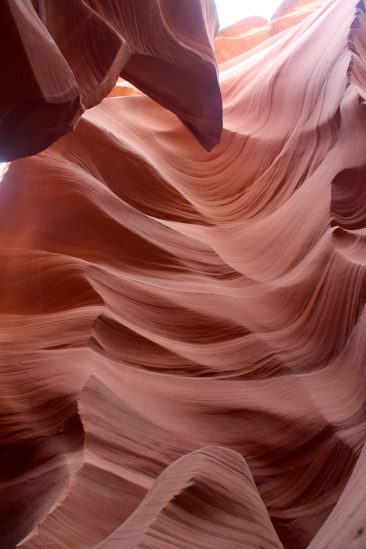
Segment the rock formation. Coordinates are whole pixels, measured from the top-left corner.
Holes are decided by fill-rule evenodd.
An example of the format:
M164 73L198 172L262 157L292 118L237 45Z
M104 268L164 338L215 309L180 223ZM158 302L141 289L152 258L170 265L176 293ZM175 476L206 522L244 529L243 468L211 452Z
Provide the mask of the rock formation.
M11 160L40 152L58 138L74 128L84 110L97 104L111 91L119 75L128 80L165 107L174 111L208 150L219 142L222 125L222 109L213 44L218 22L213 0L107 0L2 0L0 11L3 28L0 39L1 50L7 52L3 60L0 100L0 161Z
M0 542L1 549L116 549L155 549L364 548L365 536L366 345L366 213L365 209L366 139L366 26L364 1L330 0L320 3L285 2L273 21L286 21L279 32L263 33L239 53L234 29L221 34L216 44L218 52L225 37L234 39L235 47L227 43L219 78L223 104L223 129L220 143L208 152L220 108L214 92L207 101L210 124L202 110L202 97L189 84L193 73L214 87L215 64L201 27L214 29L216 18L211 4L201 1L202 19L191 16L198 4L187 0L187 12L169 12L170 0L144 3L164 12L177 53L168 79L135 61L136 76L120 65L120 52L98 60L99 74L86 78L75 53L102 24L116 41L127 36L112 8L118 3L87 0L76 5L97 15L85 19L85 31L61 44L73 10L64 10L65 20L59 19L59 2L37 2L39 23L27 2L6 1L7 10L21 9L28 23L37 26L40 34L19 34L28 61L39 51L57 70L54 83L35 71L40 80L17 90L19 110L11 108L1 131L11 132L7 159L27 153L35 136L37 150L71 129L83 110L111 92L111 96L83 113L76 127L37 155L13 161L0 183L0 404L1 473ZM156 61L172 51L159 48L159 29L142 45L149 49L156 36ZM134 40L149 15L135 14ZM112 88L119 74L141 90L135 93L131 84ZM50 86L41 97L32 94L41 81ZM41 124L50 117L59 129L54 133ZM51 110L47 106L54 89L62 90ZM72 121L61 113L77 103ZM39 110L20 99L37 98ZM248 22L236 27L251 32ZM24 117L24 132L16 123Z

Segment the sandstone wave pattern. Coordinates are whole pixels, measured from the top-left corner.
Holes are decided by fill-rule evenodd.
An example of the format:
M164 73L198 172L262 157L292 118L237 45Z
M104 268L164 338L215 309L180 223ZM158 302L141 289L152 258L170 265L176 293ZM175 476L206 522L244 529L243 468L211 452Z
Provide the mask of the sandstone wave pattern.
M74 128L84 110L98 104L112 89L118 77L123 77L165 107L174 111L208 151L219 142L222 128L222 107L213 44L218 22L214 0L1 0L0 14L3 25L0 41L0 47L4 54L0 95L0 161L11 160L37 153Z
M213 40L218 23L213 1L175 1L176 12L168 0L125 2L126 11L116 12L117 1L85 0L76 2L3 0L2 6L23 31L11 34L23 44L25 85L1 101L0 146L11 164L0 182L0 549L361 549L366 547L366 99L366 12L364 0L285 1L269 24L257 17L220 32L216 38L217 70ZM112 42L105 56L99 47L89 48L93 35ZM83 33L68 35L73 23L63 12L83 21ZM89 74L78 63L81 50L86 55ZM149 4L151 14L133 8ZM46 60L35 69L40 50Z

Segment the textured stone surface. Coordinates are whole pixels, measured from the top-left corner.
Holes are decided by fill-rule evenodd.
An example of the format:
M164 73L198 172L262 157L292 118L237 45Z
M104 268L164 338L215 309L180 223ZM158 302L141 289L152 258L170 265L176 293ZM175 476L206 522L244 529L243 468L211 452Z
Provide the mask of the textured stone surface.
M76 128L39 155L13 162L0 183L0 380L1 548L51 549L148 549L236 548L336 549L364 547L366 404L366 207L365 15L363 2L332 0L294 25L221 65L220 80L224 109L224 127L221 143L208 153L174 114L140 92L112 97L85 112Z
M222 106L213 43L217 27L217 15L213 0L110 0L3 0L0 5L0 15L3 23L0 38L0 47L3 52L0 97L0 161L11 160L40 152L60 137L74 128L84 110L97 104L110 92L120 75L131 82L162 105L176 113L207 150L219 142L222 126Z

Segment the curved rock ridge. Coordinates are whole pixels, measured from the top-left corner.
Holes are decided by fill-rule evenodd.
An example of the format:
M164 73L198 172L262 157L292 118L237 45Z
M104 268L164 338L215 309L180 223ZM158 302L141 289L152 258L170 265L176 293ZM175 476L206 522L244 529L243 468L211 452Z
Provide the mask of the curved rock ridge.
M165 107L173 111L193 133L203 146L209 150L219 142L222 128L222 105L213 42L218 23L214 0L108 0L4 0L0 6L0 13L3 26L0 41L2 51L12 53L4 56L2 68L2 83L0 94L0 161L8 161L38 153L75 127L83 111L99 103L112 89L120 75Z
M340 549L346 547L353 549L361 549L366 546L366 447L364 446L360 456L350 479L336 506L313 540L309 545L309 549Z
M279 548L283 547L275 532L266 509L259 495L248 467L240 455L226 448L214 447L196 451L184 456L169 466L158 478L138 508L112 536L98 546L98 549L126 549L145 548L158 549L175 547L184 549L192 546L192 538L196 547L211 549L226 547L228 549Z
M224 108L224 128L219 146L207 153L174 114L143 94L112 97L84 113L76 129L36 156L13 162L0 183L0 342L1 548L74 549L129 547L136 548L281 547L288 549L362 547L364 536L363 472L366 435L366 215L363 197L366 160L365 60L366 23L364 2L330 0L303 20L220 65L220 83Z

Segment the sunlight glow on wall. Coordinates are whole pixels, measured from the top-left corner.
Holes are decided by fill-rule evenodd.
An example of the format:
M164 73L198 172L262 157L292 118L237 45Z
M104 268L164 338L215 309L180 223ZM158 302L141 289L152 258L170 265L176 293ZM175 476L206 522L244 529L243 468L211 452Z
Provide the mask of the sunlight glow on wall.
M2 176L5 173L8 167L9 163L5 162L6 163L1 163L0 161L0 181Z
M220 27L224 28L246 17L255 15L265 17L269 20L277 7L281 4L281 0L216 0L217 10L219 15Z

